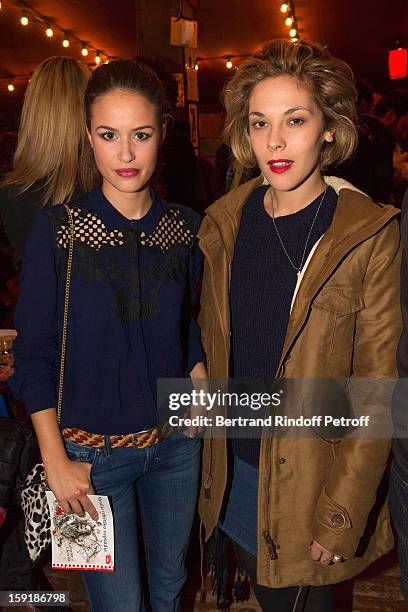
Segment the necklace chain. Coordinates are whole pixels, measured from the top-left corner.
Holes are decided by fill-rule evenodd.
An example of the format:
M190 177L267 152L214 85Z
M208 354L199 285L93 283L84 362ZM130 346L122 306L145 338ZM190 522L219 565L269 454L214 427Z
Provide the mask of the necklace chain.
M307 248L312 231L327 191L327 186L321 198L316 212L309 231L308 234L303 252L302 258L299 267L295 266L286 248L276 225L274 208L271 191L269 187L269 191L272 209L272 218L274 227L281 245L284 251L286 256L294 270L296 270L297 274L299 275L302 269Z

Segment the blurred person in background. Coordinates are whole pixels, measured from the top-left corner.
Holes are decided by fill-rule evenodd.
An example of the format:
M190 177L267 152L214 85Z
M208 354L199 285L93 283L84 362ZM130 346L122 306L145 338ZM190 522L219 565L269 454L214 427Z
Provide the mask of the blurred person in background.
M17 142L17 131L6 131L0 134L0 177L11 171L12 167L12 162Z
M246 168L242 166L239 161L234 158L231 148L225 143L221 143L217 150L216 155L215 164L219 171L223 180L224 190L225 193L254 178L260 174L260 171L257 165L250 168Z
M394 89L387 92L379 99L374 108L374 115L381 120L393 138L393 165L394 173L393 177L392 194L394 203L401 207L403 198L408 185L408 89Z
M403 253L401 269L401 294L400 299L403 322L403 328L397 351L397 362L399 377L393 396L393 414L394 426L393 451L393 460L391 472L389 499L391 513L397 535L397 548L400 567L400 579L401 589L406 600L408 601L408 524L407 520L408 504L408 413L407 409L408 397L408 188L402 203L401 226L401 239L403 247Z
M374 88L370 81L363 77L356 78L357 100L357 110L360 115L362 114L366 115L372 113L374 102Z
M387 92L379 99L374 108L374 115L379 118L384 125L392 132L396 144L403 152L408 150L408 89L395 89Z
M139 57L137 59L145 64L155 71L163 85L167 102L172 119L167 128L165 136L160 150L156 172L153 180L155 188L167 201L180 203L202 213L206 204L206 197L198 163L188 132L188 126L186 131L183 124L173 120L177 107L178 87L177 82L159 58Z
M82 195L83 189L78 176L79 161L83 151L86 135L83 105L83 98L90 72L85 65L72 58L60 57L51 57L42 62L34 71L25 93L17 144L12 169L0 184L0 213L3 220L6 236L21 258L23 253L26 236L32 224L35 213L42 208L77 199Z
M12 322L12 314L17 300L18 284L19 261L15 250L10 243L5 234L2 221L0 216L0 329L4 328L8 329L13 327Z
M357 91L357 115L358 141L356 150L352 158L339 165L334 165L326 170L326 174L340 177L345 179L371 197L374 201L386 203L390 201L392 193L393 167L393 152L394 144L393 139L388 130L379 119L371 114L373 106L373 86L365 79L357 79L356 83Z
M231 160L232 153L230 148L225 142L221 142L216 151L215 160L215 165L219 172L222 182L225 191L226 176Z

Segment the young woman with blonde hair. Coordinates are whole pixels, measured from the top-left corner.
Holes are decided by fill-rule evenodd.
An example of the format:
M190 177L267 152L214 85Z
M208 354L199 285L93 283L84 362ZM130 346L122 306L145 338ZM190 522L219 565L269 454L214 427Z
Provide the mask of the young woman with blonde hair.
M317 44L276 40L266 44L260 53L242 63L225 88L224 97L227 115L225 137L235 156L246 168L258 163L263 175L235 189L211 206L200 230L200 244L205 260L200 323L211 378L221 379L302 380L363 378L390 379L396 375L395 352L401 326L398 297L399 253L398 211L390 206L379 205L344 181L322 176L325 168L352 156L357 137L355 122L355 91L350 68ZM228 446L224 437L206 439L203 460L203 485L199 508L208 538L217 524L235 543L239 564L248 571L262 609L268 612L308 611L316 612L333 610L330 585L354 576L393 546L387 508L376 496L389 453L389 440L345 437L337 440L323 431L310 430L295 437L283 437L265 425L259 440L235 437ZM311 414L331 414L318 385L316 399ZM369 406L377 400L372 386Z
M51 57L42 62L34 71L26 90L18 135L18 142L11 171L2 183L0 190L0 212L3 218L7 236L21 257L27 233L30 228L35 212L43 207L69 201L80 196L88 185L82 186L78 175L79 164L86 140L86 135L83 99L90 72L85 65L71 58L63 57Z

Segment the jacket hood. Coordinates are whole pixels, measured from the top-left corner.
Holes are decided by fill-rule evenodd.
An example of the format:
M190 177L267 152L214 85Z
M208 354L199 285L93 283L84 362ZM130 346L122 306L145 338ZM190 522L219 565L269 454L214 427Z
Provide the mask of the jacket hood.
M365 194L350 183L338 177L328 176L324 178L325 182L335 190L338 195L338 201L332 224L327 232L336 243L341 243L345 240L355 236L367 237L374 234L401 211L390 205L378 204ZM203 222L199 232L200 239L205 242L215 229L221 234L226 250L232 260L234 246L239 227L242 210L252 191L263 184L267 184L266 179L262 175L241 185L219 199L206 210L207 215Z

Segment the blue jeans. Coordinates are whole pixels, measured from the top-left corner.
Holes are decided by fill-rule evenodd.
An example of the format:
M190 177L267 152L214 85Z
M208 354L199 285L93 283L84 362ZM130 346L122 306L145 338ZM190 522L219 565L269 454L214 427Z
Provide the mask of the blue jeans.
M185 560L197 501L199 476L201 443L199 439L187 439L180 433L176 433L156 445L148 448L109 448L109 438L105 437L105 447L101 449L83 446L65 440L68 456L72 459L92 463L91 477L96 493L110 496L115 526L115 572L86 571L82 572L92 611L97 612L141 612L145 610L141 575L140 540L137 524L141 524L146 566L151 612L176 612L180 610L181 591L186 578Z
M401 589L406 600L408 601L408 477L402 471L394 460L391 470L390 486L389 491L389 502L390 510L397 536L397 548L401 574L400 579Z

